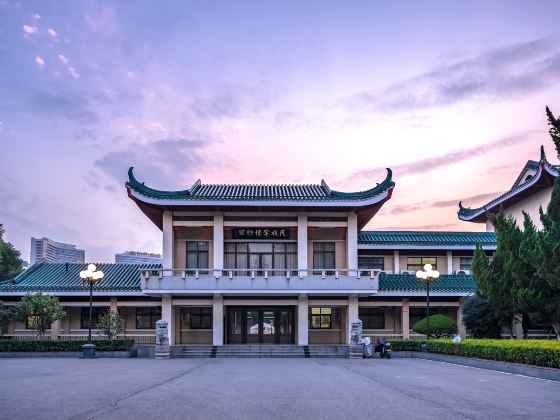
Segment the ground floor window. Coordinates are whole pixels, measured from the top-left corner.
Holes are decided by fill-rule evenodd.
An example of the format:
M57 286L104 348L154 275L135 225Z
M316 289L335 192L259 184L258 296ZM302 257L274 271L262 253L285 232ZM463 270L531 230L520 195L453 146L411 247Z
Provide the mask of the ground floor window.
M156 329L156 322L161 319L161 307L144 307L140 308L136 308L136 329Z
M339 329L341 324L340 313L340 308L323 307L311 307L310 310L310 329Z
M181 328L194 330L199 329L212 329L212 307L185 307L181 309Z
M359 307L359 319L362 320L364 329L385 329L385 311L383 308L367 307Z
M91 328L93 329L97 328L100 316L109 311L108 307L92 307L92 321ZM89 329L89 307L81 307L81 316L80 329Z
M437 257L407 257L407 270L418 271L424 269L424 264L431 264L433 270L437 270Z

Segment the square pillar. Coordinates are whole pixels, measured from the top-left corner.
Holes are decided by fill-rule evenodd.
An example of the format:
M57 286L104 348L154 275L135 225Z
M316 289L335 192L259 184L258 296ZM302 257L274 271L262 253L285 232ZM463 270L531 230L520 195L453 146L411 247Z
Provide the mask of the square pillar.
M464 339L467 335L466 328L463 321L462 312L463 304L461 300L457 309L457 318L458 334Z
M393 273L396 274L400 274L400 258L399 251L394 251L394 264Z
M298 270L307 270L308 260L308 234L307 217L307 213L298 213L297 240L297 248ZM307 271L299 271L298 275L303 276L307 275Z
M358 296L349 296L348 299L347 323L346 332L346 344L350 344L351 325L352 321L359 319L359 311Z
M407 299L403 299L402 304L401 317L402 317L401 321L403 338L408 339L410 338L410 327L409 306L409 300Z
M162 320L167 321L168 325L168 330L169 344L173 346L175 339L175 325L173 313L172 300L172 296L162 296Z
M224 268L223 264L224 256L224 231L223 212L214 212L213 235L213 267L215 271L215 276L221 275L221 270Z
M308 296L299 296L298 299L298 326L297 324L298 345L308 345L309 327L309 313Z
M61 325L61 320L55 320L51 325L51 332L50 337L51 335L51 340L56 340L59 338Z
M164 269L169 269L174 268L173 265L173 215L172 211L165 210L163 214L163 252L162 250L163 263L162 264ZM163 275L167 275L168 276L172 275L172 271L164 271Z
M447 274L449 275L453 273L453 255L452 251L447 251Z
M212 332L213 336L213 345L220 345L220 346L224 344L224 314L223 297L216 294L213 298L213 310L212 314L213 326Z
M110 300L110 312L112 312L116 313L118 310L118 308L117 297L111 297Z
M347 268L350 270L356 270L358 267L358 254L357 247L358 237L358 233L357 214L354 212L348 212L347 223ZM346 275L353 276L357 276L357 271L349 271Z

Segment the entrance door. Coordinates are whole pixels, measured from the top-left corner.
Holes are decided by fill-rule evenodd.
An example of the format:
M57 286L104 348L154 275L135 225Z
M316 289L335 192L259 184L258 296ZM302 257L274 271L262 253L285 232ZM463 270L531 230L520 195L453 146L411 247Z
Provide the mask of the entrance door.
M232 344L236 343L259 344L287 344L294 343L294 307L228 307L227 314L227 342Z

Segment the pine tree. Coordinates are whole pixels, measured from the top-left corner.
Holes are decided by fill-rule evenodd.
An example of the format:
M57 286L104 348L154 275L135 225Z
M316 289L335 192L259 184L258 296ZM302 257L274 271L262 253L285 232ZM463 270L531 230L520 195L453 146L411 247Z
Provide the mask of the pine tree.
M22 271L22 261L20 257L20 252L16 250L14 246L10 243L3 240L3 235L5 231L2 224L0 224L0 281L6 279L14 277Z
M558 159L560 160L560 116L557 120L554 116L548 107L546 107L546 112L548 119L548 123L551 127L549 131L556 148L557 154Z

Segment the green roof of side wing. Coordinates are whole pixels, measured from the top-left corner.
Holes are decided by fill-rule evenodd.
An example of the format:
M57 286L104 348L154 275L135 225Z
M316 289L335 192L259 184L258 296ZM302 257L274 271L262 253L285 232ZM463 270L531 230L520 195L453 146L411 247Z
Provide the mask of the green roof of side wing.
M496 234L493 232L449 232L427 231L361 231L358 236L358 243L361 245L406 245L429 246L475 246L479 244L483 246L496 246Z
M48 292L84 292L90 289L79 277L79 273L87 268L87 264L59 263L37 263L11 280L5 281L0 284L0 294L6 293ZM104 273L104 278L94 286L94 291L117 292L140 292L140 269L157 269L162 267L158 264L116 264L102 263L95 266Z
M371 189L358 192L342 192L331 190L323 180L321 184L266 184L262 185L252 184L202 184L199 179L190 189L174 191L155 190L136 180L132 166L128 172L129 179L126 183L127 187L146 197L161 200L177 200L200 201L220 200L235 201L252 201L257 200L268 201L353 201L366 200L376 196L395 186L392 180L392 171L388 167L386 178Z
M477 289L476 283L472 275L442 275L430 284L430 293L446 293L469 294L475 293ZM422 292L426 291L426 284L417 279L415 275L407 274L402 274L398 275L381 273L379 277L379 292L399 292L403 293L410 292Z

